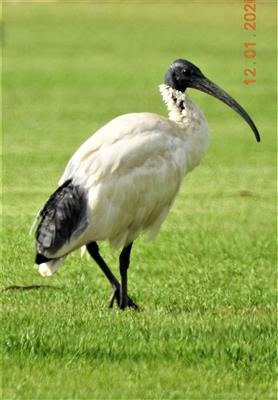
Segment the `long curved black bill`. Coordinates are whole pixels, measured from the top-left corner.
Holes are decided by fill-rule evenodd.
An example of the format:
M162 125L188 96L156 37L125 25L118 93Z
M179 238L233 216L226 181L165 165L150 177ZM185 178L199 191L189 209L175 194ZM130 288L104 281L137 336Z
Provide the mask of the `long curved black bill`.
M210 95L220 100L226 104L234 110L241 115L248 124L254 133L256 138L257 142L260 142L260 135L254 123L246 111L239 105L235 99L234 99L227 93L207 78L205 77L200 77L195 79L193 83L189 86L196 89L197 89Z

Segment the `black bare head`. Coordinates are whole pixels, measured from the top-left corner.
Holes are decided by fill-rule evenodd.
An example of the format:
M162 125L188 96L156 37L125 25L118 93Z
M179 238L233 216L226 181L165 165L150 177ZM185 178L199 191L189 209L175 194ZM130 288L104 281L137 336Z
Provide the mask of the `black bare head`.
M173 62L168 70L165 75L165 83L173 88L183 92L189 87L193 85L195 80L199 78L204 78L204 76L198 67L188 61L182 59L178 59Z
M194 88L217 98L233 109L243 117L253 131L257 141L260 142L260 135L254 123L246 111L227 93L203 75L199 68L190 62L182 59L176 59L170 66L165 75L165 84L184 93L187 88Z

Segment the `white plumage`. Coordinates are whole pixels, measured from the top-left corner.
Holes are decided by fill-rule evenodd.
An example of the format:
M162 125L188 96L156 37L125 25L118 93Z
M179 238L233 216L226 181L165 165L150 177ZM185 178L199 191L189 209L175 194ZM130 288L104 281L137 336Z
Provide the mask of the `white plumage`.
M176 112L177 107L169 94L175 90L161 84L161 91L171 114L170 119L152 113L127 114L114 119L99 130L92 136L78 149L69 162L61 179L59 185L72 178L74 184L83 186L88 193L89 226L80 238L79 243L68 243L66 248L60 250L54 257L58 257L72 250L74 246L84 245L89 241L109 240L111 246L117 248L122 247L135 240L141 231L148 231L152 239L155 235L166 217L180 187L184 175L198 164L206 151L208 144L208 129L202 113L189 99L187 95L181 94L186 104L182 117ZM193 153L193 144L195 148Z
M170 68L166 75L165 84L160 85L160 92L169 112L169 118L149 113L136 113L123 115L114 119L93 134L72 156L59 182L60 188L52 196L40 214L41 221L37 231L37 261L40 273L44 276L50 276L58 267L64 257L76 248L86 245L90 253L99 265L112 284L114 291L110 305L116 300L121 308L137 306L127 295L127 275L125 280L124 264L128 268L131 245L141 232L147 232L150 238L154 238L168 214L181 185L184 176L199 164L208 148L209 138L207 123L201 110L195 106L184 91L189 85L189 77L195 74L199 83L204 77L198 69L190 63L183 60L177 60ZM108 240L113 248L123 248L120 259L122 281L120 285L99 254L96 241ZM195 87L216 96L242 114L242 110L236 102L230 104L224 96L229 96L225 92L217 93L218 87L213 86L214 93L209 92L208 87ZM187 76L186 83L180 88L183 74ZM85 201L85 206L78 205ZM73 216L76 222L72 223Z

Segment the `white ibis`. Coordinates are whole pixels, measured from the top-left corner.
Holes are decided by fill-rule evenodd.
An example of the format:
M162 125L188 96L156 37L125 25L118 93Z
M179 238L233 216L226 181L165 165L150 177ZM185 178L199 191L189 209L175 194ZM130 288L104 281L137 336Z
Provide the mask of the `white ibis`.
M209 141L208 127L203 113L190 99L186 92L186 88L194 88L218 98L241 115L246 121L254 132L256 139L260 141L259 131L247 113L233 98L204 76L200 69L186 60L178 59L172 63L165 75L165 83L160 86L161 95L169 111L169 118L151 113L133 113L120 116L114 119L93 134L72 156L59 182L59 187L50 197L40 212L35 236L36 242L36 262L39 266L39 272L44 276L50 276L56 271L64 258L75 249L85 246L112 285L113 292L108 305L112 307L115 300L120 308L137 307L127 292L127 273L132 245L141 232L147 232L152 239L157 234L170 209L179 190L184 176L199 164L207 150ZM97 242L108 240L112 248L122 248L119 258L121 281L118 281L101 256Z

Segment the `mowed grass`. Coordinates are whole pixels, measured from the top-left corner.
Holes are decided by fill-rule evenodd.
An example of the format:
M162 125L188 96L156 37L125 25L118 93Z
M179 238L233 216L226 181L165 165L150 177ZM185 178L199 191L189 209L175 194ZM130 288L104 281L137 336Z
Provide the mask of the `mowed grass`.
M242 42L250 40L250 33L242 30L243 11L241 3L139 4L37 3L5 4L4 91L4 217L2 287L13 285L49 284L53 287L36 290L2 292L4 307L2 315L3 339L3 399L276 399L276 250L275 77L275 4L257 3L257 81L252 87L243 85L243 69L251 65L242 55ZM53 190L71 154L92 132L118 114L137 111L149 111L167 114L157 89L170 62L179 56L197 63L205 74L239 100L250 112L263 136L261 144L256 143L248 126L233 112L216 100L194 91L189 92L206 114L212 132L212 143L208 154L200 166L187 177L173 208L158 237L153 243L141 238L135 242L129 276L129 290L142 312L107 310L110 287L94 263L77 252L70 255L53 279L44 280L33 267L34 245L28 231L38 210ZM104 242L101 246L104 257L118 275L117 252L112 252Z

